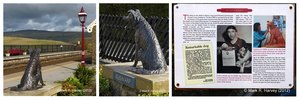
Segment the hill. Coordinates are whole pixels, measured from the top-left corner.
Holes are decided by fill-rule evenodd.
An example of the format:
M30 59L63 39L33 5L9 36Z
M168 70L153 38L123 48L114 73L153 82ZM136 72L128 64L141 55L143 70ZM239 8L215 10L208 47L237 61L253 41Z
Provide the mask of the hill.
M5 36L4 39L4 45L59 45L64 44L62 45L69 44L61 41L48 40L34 39L27 38L17 37L13 37Z
M22 31L5 32L4 31L4 36L15 37L19 37L35 39L47 40L62 41L68 43L77 43L77 41L81 40L81 32L68 32L52 31L36 30L20 30ZM85 33L85 39L89 39L91 38L91 34L86 32Z

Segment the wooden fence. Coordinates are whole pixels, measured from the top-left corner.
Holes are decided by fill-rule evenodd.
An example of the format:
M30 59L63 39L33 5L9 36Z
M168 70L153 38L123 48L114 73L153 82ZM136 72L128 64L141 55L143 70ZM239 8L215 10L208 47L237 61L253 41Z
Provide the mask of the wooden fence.
M108 15L100 15L100 33L99 38L100 46L99 51L100 49L100 59L107 59L115 61L124 62L134 61L135 48L134 44L135 42L134 37L135 31L133 27L134 26L131 26L130 22L123 20L124 16ZM148 22L151 26L152 28L155 32L167 62L168 64L169 58L169 20L168 18L154 17L145 17Z

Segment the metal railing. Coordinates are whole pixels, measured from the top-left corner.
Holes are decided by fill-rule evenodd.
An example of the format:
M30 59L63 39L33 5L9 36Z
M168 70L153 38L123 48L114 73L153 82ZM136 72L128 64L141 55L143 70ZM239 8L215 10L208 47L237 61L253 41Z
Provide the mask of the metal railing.
M100 35L99 40L100 44L99 48L100 52L99 53L100 59L107 59L115 61L124 62L133 61L135 44L134 37L135 32L134 27L130 25L131 24L124 20L123 19L124 16L112 15L100 15ZM145 17L145 18L155 32L165 57L167 63L169 59L168 55L169 51L169 20L168 18L156 17Z

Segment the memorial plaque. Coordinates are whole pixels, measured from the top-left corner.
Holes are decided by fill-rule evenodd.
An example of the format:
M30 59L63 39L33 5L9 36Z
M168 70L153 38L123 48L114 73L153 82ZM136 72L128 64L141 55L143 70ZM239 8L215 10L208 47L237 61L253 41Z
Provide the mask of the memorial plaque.
M113 76L113 80L119 81L118 82L128 86L132 88L135 88L136 86L136 78L132 76L124 74L125 73L122 73L114 71Z

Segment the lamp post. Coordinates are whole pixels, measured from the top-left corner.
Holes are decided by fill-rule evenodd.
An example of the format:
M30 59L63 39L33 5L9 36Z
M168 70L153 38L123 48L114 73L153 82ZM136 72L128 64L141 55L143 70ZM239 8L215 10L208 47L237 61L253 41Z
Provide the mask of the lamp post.
M84 57L84 53L85 55L84 50L84 24L86 20L87 14L87 12L86 14L83 7L81 7L81 9L79 13L78 12L78 17L82 27L82 44L81 42L82 46L82 51L81 55L82 55L81 65L84 65L85 62Z

